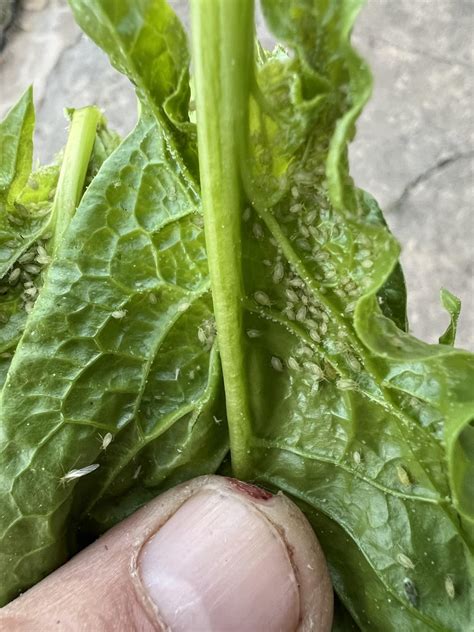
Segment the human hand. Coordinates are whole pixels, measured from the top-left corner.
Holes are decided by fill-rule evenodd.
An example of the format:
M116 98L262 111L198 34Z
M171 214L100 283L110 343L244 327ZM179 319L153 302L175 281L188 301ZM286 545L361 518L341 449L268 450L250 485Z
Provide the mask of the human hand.
M105 631L238 632L284 632L305 631L326 632L331 629L333 602L332 589L323 554L309 525L297 507L283 495L272 496L263 490L232 479L212 476L198 478L168 491L118 525L59 569L0 611L0 630L7 632L82 631L99 632Z

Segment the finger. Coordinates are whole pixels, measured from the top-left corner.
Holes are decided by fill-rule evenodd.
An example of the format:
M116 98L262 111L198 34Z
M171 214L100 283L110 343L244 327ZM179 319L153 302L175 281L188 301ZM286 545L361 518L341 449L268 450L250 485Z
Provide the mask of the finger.
M324 558L311 528L298 508L282 494L273 496L258 488L227 478L212 476L198 478L165 493L108 532L89 547L1 611L0 628L13 632L66 631L144 631L171 630L175 632L289 632L310 630L324 632L331 630L332 612L332 590Z

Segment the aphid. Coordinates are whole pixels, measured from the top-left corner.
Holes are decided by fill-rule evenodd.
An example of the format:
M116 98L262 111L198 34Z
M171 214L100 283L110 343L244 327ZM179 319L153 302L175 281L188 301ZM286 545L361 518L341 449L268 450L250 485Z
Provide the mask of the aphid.
M28 181L28 186L33 190L38 190L39 186L38 182L35 180L31 178Z
M101 448L104 452L105 451L112 441L113 437L112 433L108 432L103 436L104 437L100 436L99 437L101 441Z
M353 455L353 459L355 464L358 465L361 463L361 453L358 451L354 451Z
M341 390L351 390L355 389L357 385L356 384L353 380L343 378L336 381L336 386Z
M317 211L315 210L313 210L306 215L305 220L307 224L312 224L316 218L317 216Z
M286 316L287 314L288 319L292 321L295 320L295 313L293 309L290 308L292 307L287 307L285 310Z
M40 273L41 271L41 267L37 265L33 264L26 264L24 267L25 271L29 273L29 274L36 275Z
M279 262L277 262L274 268L272 277L274 283L278 283L282 280L284 276L284 272L285 272L283 263Z
M295 186L294 185L291 189L291 193L293 198L297 199L299 196L299 191L297 187Z
M356 302L354 301L349 303L345 306L344 312L347 314L354 312L356 306Z
M408 600L412 606L417 607L418 603L418 592L414 583L410 578L406 577L403 580L403 585L405 594Z
M199 340L202 344L206 344L208 342L208 338L203 328L202 327L198 327L197 334Z
M213 414L213 419L217 426L218 425L221 423L222 423L222 419L220 419L214 415Z
M319 327L319 331L321 335L325 335L327 332L328 326L327 328L327 323L324 321L320 323Z
M366 259L362 261L361 264L363 268L368 269L372 268L373 266L374 265L372 261L368 259Z
M39 245L37 247L37 254L41 256L48 256L48 254L46 250L43 246Z
M267 307L271 305L271 302L268 296L265 292L261 291L258 291L254 293L254 298L257 303L263 306L267 306Z
M303 205L299 203L298 203L290 206L290 209L289 209L291 213L298 213L303 209Z
M267 267L272 267L272 262L270 260L266 259L265 259L261 262Z
M262 334L262 332L256 329L250 329L246 331L248 337L252 339L260 337Z
M157 298L155 294L151 293L149 294L148 295L148 299L151 304L155 305L157 302Z
M321 340L320 336L317 330L315 329L310 329L309 334L312 340L315 342L319 343Z
M303 280L302 279L298 277L293 277L289 282L292 287L300 288L304 288L305 285Z
M243 214L242 216L244 221L248 221L250 218L251 214L251 210L248 206L243 212Z
M26 301L28 302L25 302L24 307L25 311L29 314L33 310L34 304L34 303L30 301Z
M311 251L311 247L309 243L305 239L301 238L300 238L295 241L296 245L302 250L306 252L307 252Z
M354 356L348 355L346 358L347 363L350 368L355 372L360 372L361 368L361 366L359 362Z
M80 478L91 473L99 468L101 466L96 463L84 467L79 469L72 469L65 474L60 479L61 484L65 484L75 479Z
M125 309L121 310L116 310L111 313L111 316L115 319L119 320L124 318L126 316L127 312L127 310L123 310Z
M274 370L279 372L283 371L283 364L280 358L276 357L277 356L272 356L271 361L271 365Z
M21 269L19 268L14 268L10 274L9 273L8 282L11 285L15 285L19 278L21 273Z
M300 370L300 366L296 359L291 356L290 356L287 361L288 367L293 370L297 371Z
M397 475L400 482L404 487L410 487L412 483L409 475L407 471L403 466L399 465L397 465Z
M312 362L303 362L303 367L314 375L318 380L323 379L324 375L324 374L321 368L316 364Z
M299 231L301 235L305 238L308 238L310 235L310 233L307 227L303 225L302 224L299 228Z
M28 297L34 297L37 295L38 291L39 290L35 287L30 287L24 290L24 294Z
M289 300L294 303L295 303L299 301L299 298L295 291L289 288L288 287L285 291L285 293L288 299Z
M300 322L304 322L306 318L307 312L307 307L304 305L302 305L298 310L296 313L296 320Z
M180 312L184 312L190 307L190 303L188 302L183 302L177 306L177 310Z
M29 263L33 261L35 257L36 256L35 251L26 251L20 258L19 256L18 262L21 264Z
M254 235L256 239L261 240L264 236L264 232L262 227L259 223L255 223L253 226L252 230Z
M415 568L415 566L413 562L409 557L402 553L397 554L397 560L401 566L402 566L407 569L411 569L411 570Z
M455 587L453 579L450 575L446 575L444 584L447 595L450 599L454 599L455 597Z

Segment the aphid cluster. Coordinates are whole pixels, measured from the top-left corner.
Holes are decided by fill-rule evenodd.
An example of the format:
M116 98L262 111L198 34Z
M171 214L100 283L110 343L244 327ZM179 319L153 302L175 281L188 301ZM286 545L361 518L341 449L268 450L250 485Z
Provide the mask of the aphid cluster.
M41 274L44 268L50 263L51 259L45 247L45 243L50 239L51 234L45 234L42 239L37 241L27 250L21 255L0 281L0 295L5 295L12 291L17 295L20 289L21 306L27 313L31 312L39 292L39 288L41 284ZM19 245L14 241L6 243L13 248Z

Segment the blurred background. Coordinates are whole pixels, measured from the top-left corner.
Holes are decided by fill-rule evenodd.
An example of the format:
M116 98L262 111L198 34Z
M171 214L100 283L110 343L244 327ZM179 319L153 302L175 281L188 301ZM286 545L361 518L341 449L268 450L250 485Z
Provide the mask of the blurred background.
M350 150L352 173L358 185L372 193L378 199L390 226L403 246L402 259L409 289L409 314L412 332L430 342L435 342L449 322L439 303L439 289L444 286L462 299L463 304L456 345L474 350L474 129L473 110L474 2L470 0L368 0L355 27L353 42L371 65L375 81L373 98L359 121L357 137ZM104 110L111 125L124 135L132 128L136 119L135 96L128 81L111 68L104 54L78 30L65 0L0 0L0 113L2 117L29 84L34 84L37 113L36 152L42 162L48 162L64 143L66 123L62 113L64 107L97 104ZM186 22L186 0L171 2ZM261 19L258 32L265 43L269 39Z

